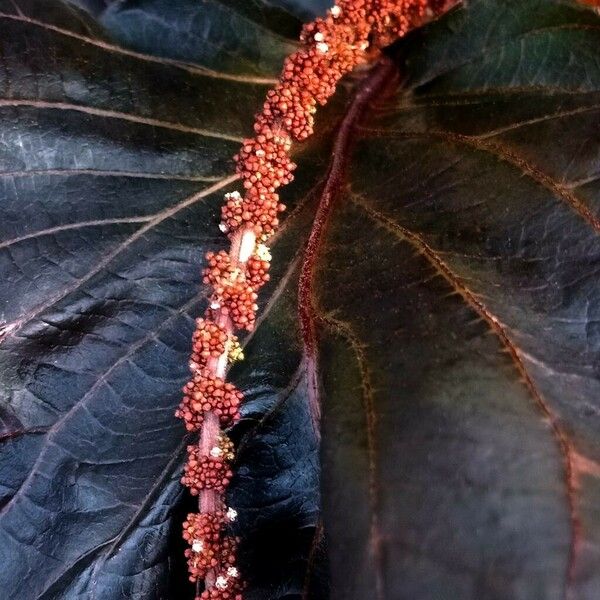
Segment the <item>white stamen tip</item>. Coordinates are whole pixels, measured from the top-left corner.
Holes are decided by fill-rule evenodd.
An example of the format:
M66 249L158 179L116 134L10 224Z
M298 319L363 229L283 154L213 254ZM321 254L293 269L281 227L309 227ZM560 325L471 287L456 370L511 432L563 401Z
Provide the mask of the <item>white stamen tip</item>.
M210 307L211 309L216 310L220 308L220 304L216 301L212 301L214 302L211 302Z
M336 18L340 16L341 12L342 12L340 7L336 5L330 9L330 13L332 17Z
M239 575L237 568L233 567L229 567L227 570L227 575L230 577L237 578Z
M195 552L200 552L203 550L204 546L203 542L200 540L194 540L192 546L192 550Z
M228 508L226 515L227 519L231 522L234 522L237 518L238 514L236 510L232 508Z
M323 54L326 54L329 50L329 45L323 42L321 42L316 45L316 47L317 51Z
M222 590L227 588L228 584L227 578L223 576L218 576L216 579L215 583L215 587Z
M323 33L319 32L318 32L314 34L314 40L317 42L323 42L325 38L324 37Z
M216 458L221 456L223 453L220 447L215 446L210 450L210 454L211 456Z
M226 233L228 230L228 226L224 223L220 223L219 226L220 231L224 233Z
M270 262L272 258L269 248L265 244L261 243L259 243L256 248L256 254L259 259L265 261Z

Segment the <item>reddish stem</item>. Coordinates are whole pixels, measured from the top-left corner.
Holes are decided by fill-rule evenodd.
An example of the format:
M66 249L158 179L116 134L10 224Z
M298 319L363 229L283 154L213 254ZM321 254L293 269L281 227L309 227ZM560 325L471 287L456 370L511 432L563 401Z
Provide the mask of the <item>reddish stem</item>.
M221 430L219 418L212 412L208 411L203 414L203 423L200 433L199 440L200 456L209 456L212 448L218 446ZM232 236L230 250L231 264L235 267L243 268L255 244L255 234L250 230L241 230ZM200 491L198 505L200 513L213 513L218 511L222 505L221 495L213 489L204 489ZM220 358L212 358L207 361L207 369L216 376L224 378L229 348L229 342ZM217 310L214 316L214 321L226 331L231 342L234 334L234 328L230 318L221 310ZM216 579L215 571L210 571L205 578L204 585L207 590L213 587ZM198 596L200 593L201 581L197 581L196 588Z
M347 162L355 128L359 124L371 102L381 96L398 83L398 71L394 63L387 56L382 56L365 78L339 127L333 148L332 159L322 192L310 235L304 253L299 281L298 308L307 366L309 405L316 426L320 416L320 406L318 394L316 338L313 302L313 284L315 260L336 198L342 186Z

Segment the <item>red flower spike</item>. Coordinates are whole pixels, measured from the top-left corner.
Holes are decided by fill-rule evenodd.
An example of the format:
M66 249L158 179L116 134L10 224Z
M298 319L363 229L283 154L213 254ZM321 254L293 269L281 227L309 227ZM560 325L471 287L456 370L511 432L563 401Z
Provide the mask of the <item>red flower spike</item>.
M255 241L245 231L252 230L258 242L266 241L279 227L279 214L286 208L279 200L278 189L292 181L296 166L290 158L291 140L302 141L312 134L317 105L325 105L335 91L339 80L358 65L371 59L378 48L386 45L450 4L449 0L339 0L324 17L302 27L299 50L286 59L279 82L268 92L261 111L256 117L253 137L245 140L234 160L244 191L227 193L221 211L220 230L237 240ZM206 413L215 413L222 427L228 427L238 419L242 394L233 386L215 375L223 372L225 352L229 361L242 354L234 334L235 329L253 329L256 317L256 293L269 279L270 256L267 248L259 243L247 261L224 251L206 253L207 265L203 272L203 282L212 287L211 305L206 318L197 320L190 365L194 375L184 388L184 397L176 413L190 431L202 430ZM223 534L226 524L236 518L236 510L224 508L214 513L190 514L184 524L183 537L192 546L186 551L191 581L210 577L210 587L197 596L195 600L242 600L242 585L235 563L237 541ZM222 433L207 455L201 455L199 446L188 446L188 458L182 481L195 496L206 490L223 494L232 475L228 465L233 458L233 443ZM228 316L226 328L216 325L222 316ZM235 233L241 230L245 233L235 238Z

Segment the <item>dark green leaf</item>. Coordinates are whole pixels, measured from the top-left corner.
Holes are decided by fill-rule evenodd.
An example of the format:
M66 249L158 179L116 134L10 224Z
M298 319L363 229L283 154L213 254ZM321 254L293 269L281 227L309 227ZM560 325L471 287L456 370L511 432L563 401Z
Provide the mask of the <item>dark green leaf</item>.
M260 0L207 0L200 2L193 0L178 0L176 12L170 0L130 0L112 4L101 14L100 20L116 39L126 45L142 51L200 64L208 67L233 73L277 74L285 56L293 51L300 24L298 20L286 12Z
M408 38L397 48L407 85L363 130L318 265L319 311L322 317L321 364L324 416L324 510L331 560L333 597L348 599L563 599L590 600L600 595L600 523L598 516L600 463L599 300L600 238L598 164L600 153L600 20L588 10L555 2L477 1Z
M79 12L65 3L0 2L0 192L2 216L0 222L1 306L0 586L2 597L16 600L185 598L193 593L183 566L179 527L186 510L194 510L178 482L187 438L174 412L186 374L193 318L205 310L205 289L198 289L203 252L227 244L217 227L222 193L236 185L231 161L241 138L251 132L253 117L268 87L242 66L255 60L241 45L234 48L240 60L235 76L214 71L221 48L215 46L189 66L120 48ZM242 446L231 502L240 509L240 531L247 540L244 559L249 577L248 598L287 598L302 588L318 510L316 437L312 421L302 399L300 354L294 310L295 257L311 216L302 207L323 170L314 144L309 157L300 160L305 174L286 198L291 210L297 209L273 246L277 262L272 282L261 298L263 322L246 349L248 359L235 374L247 392L246 415L236 435ZM188 30L201 29L203 12L187 23ZM289 389L290 401L279 401L280 391Z

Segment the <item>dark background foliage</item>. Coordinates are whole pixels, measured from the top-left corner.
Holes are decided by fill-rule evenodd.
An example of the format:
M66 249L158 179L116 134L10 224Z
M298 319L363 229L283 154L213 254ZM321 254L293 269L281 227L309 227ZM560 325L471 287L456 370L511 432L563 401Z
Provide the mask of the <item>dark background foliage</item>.
M331 139L348 103L345 89L319 117L317 136L297 149L297 181L284 192L289 215L273 244L273 278L261 297L261 324L245 342L246 359L230 373L247 397L243 419L232 433L239 450L230 501L239 511L249 600L306 598L445 600L594 600L600 593L598 326L600 22L595 13L566 2L478 0L411 35L390 50L402 74L403 86L356 131L345 180L316 267L316 309L319 316L323 487L320 503L318 438L306 401L306 369L295 307L299 260L329 163ZM226 245L216 226L223 192L234 187L231 158L305 19L323 9L324 2L215 0L0 1L0 395L0 588L9 599L170 599L190 597L179 538L181 519L193 505L178 483L186 438L173 413L185 375L192 322L207 302L198 277L204 251Z

